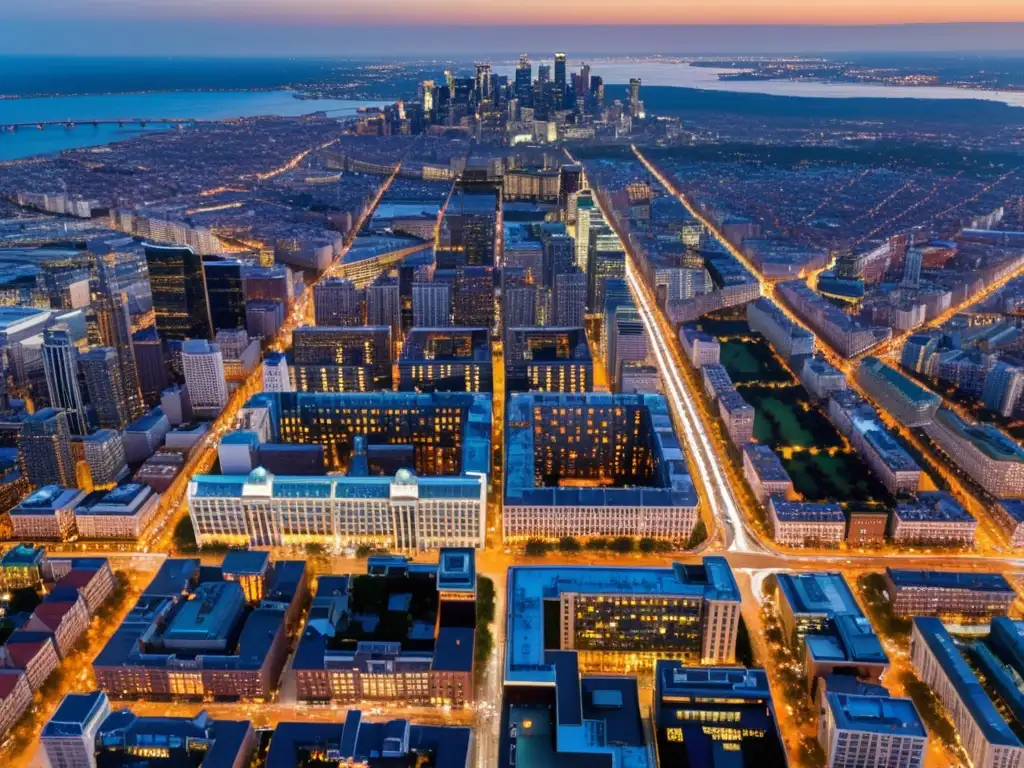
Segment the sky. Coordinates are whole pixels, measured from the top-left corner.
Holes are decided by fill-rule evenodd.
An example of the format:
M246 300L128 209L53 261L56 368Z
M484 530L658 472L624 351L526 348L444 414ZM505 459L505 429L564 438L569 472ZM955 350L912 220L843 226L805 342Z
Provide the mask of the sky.
M1021 51L1024 37L1024 2L1020 0L988 0L972 3L961 0L719 0L700 2L681 0L512 0L505 2L490 0L0 0L0 54L279 56L402 56L426 54L497 54L554 49L593 53L797 53L884 50L971 51Z

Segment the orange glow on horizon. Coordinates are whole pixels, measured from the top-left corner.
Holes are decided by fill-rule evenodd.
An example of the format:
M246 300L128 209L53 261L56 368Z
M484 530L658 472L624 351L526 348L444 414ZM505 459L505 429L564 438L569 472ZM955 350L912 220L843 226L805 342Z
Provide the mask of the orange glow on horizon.
M94 18L105 10L116 11L120 17L144 17L261 20L278 24L337 23L360 25L491 25L500 24L554 26L571 24L575 26L696 24L701 25L861 25L929 23L981 23L1024 21L1024 5L1018 0L992 0L986 3L968 4L960 0L835 0L829 4L811 0L721 0L713 4L688 4L673 0L650 0L640 5L613 0L564 0L556 4L548 0L522 0L514 4L487 4L471 0L442 0L433 4L416 0L377 0L373 2L321 0L184 0L143 4L126 3L122 0L87 0L80 8Z

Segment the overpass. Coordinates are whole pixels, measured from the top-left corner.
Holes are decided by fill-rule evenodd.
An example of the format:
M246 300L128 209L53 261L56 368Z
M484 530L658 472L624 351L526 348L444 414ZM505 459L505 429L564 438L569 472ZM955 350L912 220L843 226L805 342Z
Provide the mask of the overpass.
M104 118L106 119L64 120L56 120L29 122L0 124L0 131L13 132L22 129L34 128L38 130L43 130L48 127L63 127L67 129L72 129L78 126L88 126L97 127L103 125L116 125L120 127L127 125L137 125L143 127L150 125L183 125L209 121L200 120L192 118Z

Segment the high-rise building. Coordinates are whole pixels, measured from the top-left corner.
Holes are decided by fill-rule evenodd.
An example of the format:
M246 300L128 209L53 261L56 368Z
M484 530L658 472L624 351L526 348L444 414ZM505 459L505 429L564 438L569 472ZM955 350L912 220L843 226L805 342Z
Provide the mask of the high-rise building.
M452 303L451 285L445 282L437 281L413 283L412 290L413 326L423 328L436 328L451 326Z
M515 72L515 96L519 103L519 107L532 107L533 88L532 77L532 67L527 53L521 56Z
M81 439L83 456L84 460L88 466L93 486L100 488L115 485L128 475L128 468L121 433L111 429L101 429Z
M43 335L42 356L50 405L66 412L69 427L74 434L83 435L88 432L88 422L78 378L78 353L68 329L61 327L46 330Z
M139 382L144 403L151 407L159 402L160 394L167 386L169 382L167 368L165 360L166 354L163 342L154 325L138 330L132 337L132 345L139 378Z
M589 233L590 241L586 271L588 280L587 295L587 310L592 313L602 312L604 305L605 281L611 278L625 278L625 254L618 236L605 224L596 227L592 225Z
M582 166L575 164L568 164L560 166L559 201L560 210L568 212L570 198L577 194L582 188L583 181L582 176L583 175Z
M361 392L379 390L392 389L393 338L390 326L340 327L321 326L298 328L293 334L293 352L296 389L301 392Z
M454 289L454 325L460 327L494 327L494 268L487 266L467 266L457 268Z
M437 265L441 268L455 268L459 266L494 266L496 261L496 243L497 215L500 198L494 191L459 188L447 207L441 229L450 243L439 251Z
M328 326L363 326L364 305L365 299L363 291L359 290L351 280L336 277L324 279L313 286L316 324Z
M71 693L66 695L42 731L40 741L51 768L97 768L97 734L110 713L111 709L107 695L102 690L87 694Z
M574 269L573 271L559 274L554 277L553 304L553 315L549 324L559 327L582 327L584 322L587 288L586 274Z
M269 267L246 267L243 273L245 297L247 301L260 300L282 301L286 307L290 307L294 298L294 284L292 270L286 265L279 264Z
M608 329L609 337L609 347L607 361L608 381L618 381L621 366L628 361L644 361L647 355L646 329L635 306L625 305L615 309L613 326Z
M209 310L214 330L245 328L245 309L246 293L243 274L244 265L236 259L223 259L219 260L204 260L203 265Z
M628 110L631 117L638 118L644 117L645 112L643 104L640 98L641 78L630 78L629 85Z
M984 382L982 399L986 408L997 412L1006 417L1012 416L1024 392L1024 368L1010 365L1004 362L998 362L987 375Z
M564 108L567 85L567 81L566 54L560 52L555 54L554 61L554 78L556 102L556 108L560 109Z
M158 330L163 338L168 340L199 339L209 339L213 337L214 328L207 299L204 270L201 257L189 247L156 245L147 243L145 249L152 291L153 304Z
M400 287L398 278L391 274L382 274L370 285L366 289L367 325L372 326L387 326L391 328L392 340L398 339L401 328L401 308Z
M122 289L122 282L133 278L131 274L125 275L119 273L119 266L114 257L122 254L112 253L97 257L98 288L94 304L100 343L115 350L116 362L119 372L116 380L119 387L116 395L123 403L130 420L138 418L145 410L131 328L128 293Z
M19 436L19 449L29 481L37 488L54 484L66 488L77 487L71 444L71 434L65 412L54 408L45 408L27 417L22 423Z
M576 195L576 239L575 250L576 264L580 271L586 273L590 244L590 230L592 218L600 218L600 213L595 208L593 197L589 190L583 190Z
M917 288L920 284L920 276L922 265L923 251L918 248L912 248L907 251L902 282L902 286Z
M121 430L135 419L128 410L128 404L121 396L124 390L117 351L112 347L96 347L81 356L80 363L85 379L91 405L95 411L100 428Z
M203 339L191 339L184 343L182 349L182 364L193 410L197 415L208 416L217 416L227 404L228 396L223 357L218 345L210 343Z
M256 299L246 302L246 330L250 336L269 341L276 337L285 318L285 305L282 301Z

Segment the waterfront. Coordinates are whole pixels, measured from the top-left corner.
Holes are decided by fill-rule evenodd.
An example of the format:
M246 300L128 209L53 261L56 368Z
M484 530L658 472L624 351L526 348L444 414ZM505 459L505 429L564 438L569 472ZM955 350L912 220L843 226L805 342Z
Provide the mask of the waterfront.
M360 107L376 106L378 102L347 100L303 100L294 98L292 90L252 92L181 92L49 97L43 98L0 100L0 125L60 121L80 122L90 120L133 119L179 119L218 120L266 115L294 116L323 111L333 118L354 115ZM148 132L170 129L167 125L85 125L80 124L71 130L62 126L50 126L42 130L33 127L0 133L0 162L58 152L67 149L104 145Z

